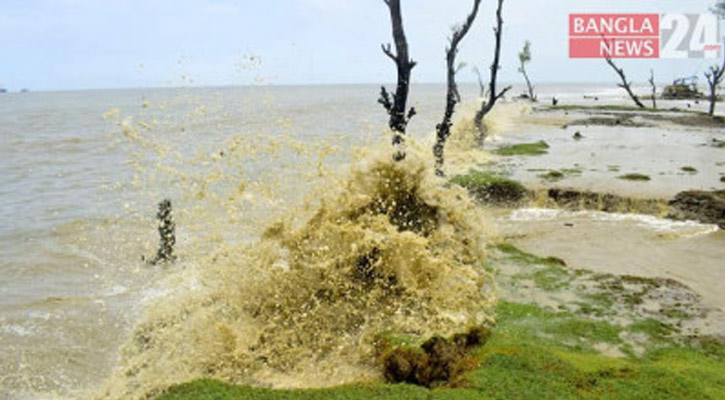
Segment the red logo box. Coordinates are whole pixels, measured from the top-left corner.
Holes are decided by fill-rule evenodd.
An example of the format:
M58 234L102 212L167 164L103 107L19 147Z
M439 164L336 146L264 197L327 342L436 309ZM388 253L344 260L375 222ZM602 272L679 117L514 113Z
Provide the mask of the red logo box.
M658 58L660 46L660 27L658 14L570 14L569 19L569 57L574 58Z

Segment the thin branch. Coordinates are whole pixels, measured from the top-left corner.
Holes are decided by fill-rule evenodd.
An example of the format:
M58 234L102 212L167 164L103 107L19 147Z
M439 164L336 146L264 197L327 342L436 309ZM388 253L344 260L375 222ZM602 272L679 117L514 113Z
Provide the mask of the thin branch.
M605 57L606 61L614 70L619 76L622 82L622 83L618 84L618 87L625 89L629 96L635 103L639 108L646 108L644 104L640 100L638 96L631 91L631 83L627 81L625 74L622 68L617 67L610 57Z
M649 81L650 84L652 89L652 105L653 109L657 109L656 96L656 92L657 90L654 77L654 72L652 68L651 71L650 69L651 75Z

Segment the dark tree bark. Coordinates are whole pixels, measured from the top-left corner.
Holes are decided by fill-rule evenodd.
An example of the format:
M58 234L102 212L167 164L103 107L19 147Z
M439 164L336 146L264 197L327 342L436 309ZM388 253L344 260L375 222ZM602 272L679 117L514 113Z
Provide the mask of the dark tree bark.
M396 53L392 52L390 44L381 46L384 53L395 62L397 69L397 85L395 93L391 96L383 85L378 102L385 108L389 116L389 127L393 131L394 161L400 161L405 158L404 139L408 122L416 113L414 108L407 109L411 71L417 63L409 58L408 45L403 27L400 0L383 0L389 9L391 18L392 30Z
M497 75L500 68L500 55L502 36L503 20L502 16L503 0L498 0L496 15L496 26L494 29L495 40L494 59L491 66L491 71L488 90L488 99L483 101L480 108L476 114L474 120L475 126L479 133L481 145L485 139L486 133L483 123L484 118L491 110L499 99L502 98L511 87L504 88L501 92L497 92L496 86L497 80Z
M635 103L639 108L646 108L642 102L640 101L639 97L634 94L631 89L631 83L627 81L625 74L622 68L617 67L614 63L611 58L607 57L606 61L614 70L619 76L622 82L622 83L618 84L619 87L625 89L629 96Z
M174 246L176 242L175 231L175 224L173 220L171 200L165 199L159 203L157 216L158 222L158 230L160 238L159 248L155 257L149 262L152 264L156 264L164 262L169 262L175 260L174 251Z
M433 147L433 153L436 160L436 175L440 176L444 176L443 168L445 143L450 135L452 125L451 121L457 104L460 100L460 96L455 78L456 74L456 59L459 44L469 31L477 15L481 0L474 0L473 8L466 20L462 25L454 29L450 41L450 45L446 50L447 72L447 88L446 105L442 121L436 127L437 136L435 145Z
M650 84L652 89L652 105L653 109L657 109L656 96L656 91L657 91L654 77L654 73L652 69L651 70L651 75L649 81Z
M706 79L707 79L710 91L709 99L710 103L708 114L711 116L714 116L717 99L717 88L722 82L725 75L725 55L721 66L713 65L709 69L705 74Z

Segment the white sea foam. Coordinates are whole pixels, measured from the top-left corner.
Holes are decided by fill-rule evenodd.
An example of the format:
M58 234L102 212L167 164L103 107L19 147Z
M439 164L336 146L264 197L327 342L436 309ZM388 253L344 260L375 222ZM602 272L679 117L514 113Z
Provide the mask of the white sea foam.
M719 226L711 224L705 224L695 221L679 221L655 217L650 215L636 214L629 213L627 214L609 213L598 211L569 211L553 209L535 208L525 208L513 211L508 218L512 221L523 222L552 221L558 219L585 219L593 221L608 222L629 222L640 228L646 229L660 233L670 233L677 234L682 237L691 237L709 234L719 231Z

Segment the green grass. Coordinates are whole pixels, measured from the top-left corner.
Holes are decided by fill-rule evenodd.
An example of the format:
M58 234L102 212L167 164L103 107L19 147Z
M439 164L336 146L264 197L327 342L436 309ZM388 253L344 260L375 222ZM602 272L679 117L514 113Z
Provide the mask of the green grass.
M698 348L667 344L651 351L641 358L614 358L599 354L589 346L594 343L620 343L620 328L607 323L584 320L565 312L552 312L530 304L501 302L498 307L498 326L488 342L477 350L476 355L480 361L479 367L467 375L465 384L461 387L429 390L411 385L374 383L313 390L276 390L232 385L209 380L200 380L173 387L156 400L387 400L444 399L448 400L511 399L533 400L544 399L585 399L598 400L631 399L651 400L720 399L725 398L725 363L722 358L724 353L722 342L706 341ZM640 330L664 336L667 331L655 321L642 321Z
M692 174L694 174L698 172L699 171L695 168L690 166L685 166L680 169L684 172L686 172Z
M549 147L547 143L543 141L538 142L517 144L513 145L507 146L502 147L494 151L496 154L504 156L536 156L546 154Z
M527 193L527 189L519 182L492 172L471 170L466 174L454 176L449 182L466 188L474 195L481 200L486 202L501 203L515 203L523 200Z
M608 287L607 292L594 292L572 308L546 308L535 304L500 301L496 309L497 321L488 342L473 351L479 365L455 387L424 388L407 384L363 383L324 389L294 390L277 390L234 385L203 379L172 387L155 400L464 400L513 399L528 400L551 399L615 400L620 399L655 400L725 399L725 345L721 340L705 336L690 338L677 336L678 328L655 317L643 317L628 323L619 324L600 318L613 308L616 296L628 285L661 286L665 281L628 275L594 274L592 278ZM587 272L568 268L562 260L552 257L542 257L525 252L508 243L489 246L492 253L490 262L511 261L541 288L555 287ZM396 346L419 346L421 337L383 332L382 336ZM645 337L643 353L635 352L626 337L633 334ZM627 357L611 357L596 350L601 348L618 349Z
M619 179L633 181L650 181L651 177L647 175L636 173L627 173L629 174L622 175L618 177Z

